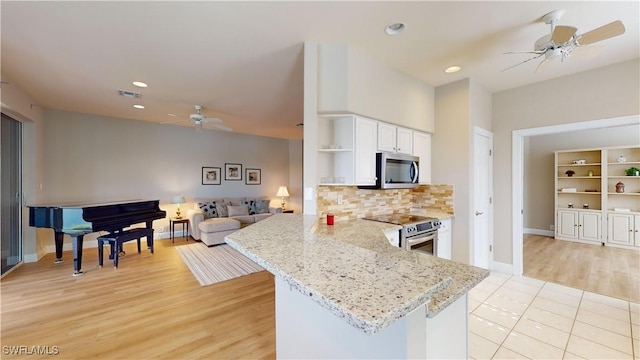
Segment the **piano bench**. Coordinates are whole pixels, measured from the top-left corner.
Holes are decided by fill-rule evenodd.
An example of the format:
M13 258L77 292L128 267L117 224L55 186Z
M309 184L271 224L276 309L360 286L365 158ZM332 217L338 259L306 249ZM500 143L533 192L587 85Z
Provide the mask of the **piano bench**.
M98 237L99 266L103 267L103 247L106 242L110 245L111 255L113 259L115 268L118 268L118 253L121 248L123 243L133 240L137 240L138 253L141 253L141 244L140 242L142 237L146 237L148 247L153 255L154 250L153 243L153 229L145 228L136 228L133 229L122 231Z

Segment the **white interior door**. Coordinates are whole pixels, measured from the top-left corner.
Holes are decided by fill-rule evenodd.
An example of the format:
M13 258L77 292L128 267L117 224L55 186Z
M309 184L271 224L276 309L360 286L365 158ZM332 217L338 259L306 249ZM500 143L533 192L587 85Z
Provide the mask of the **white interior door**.
M473 220L474 228L473 233L474 237L473 242L473 265L484 268L489 269L493 258L492 198L493 196L492 178L493 166L492 154L493 134L483 129L474 127L474 176L473 180L474 192Z

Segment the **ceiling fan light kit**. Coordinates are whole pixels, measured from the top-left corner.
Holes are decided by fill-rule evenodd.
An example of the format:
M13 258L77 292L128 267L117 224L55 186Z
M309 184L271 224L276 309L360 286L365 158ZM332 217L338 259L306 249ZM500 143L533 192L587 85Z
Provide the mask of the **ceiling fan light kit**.
M221 130L228 131L232 131L232 128L222 125L223 120L216 118L209 118L201 113L202 107L201 105L194 105L196 113L189 115L188 120L181 120L165 122L161 124L172 124L189 121L194 124L195 131L201 132L204 124L211 124L215 128ZM177 115L171 114L167 114L174 117Z
M535 56L500 71L501 72L541 57L544 55L544 60L536 67L536 72L540 71L546 63L556 58L560 58L562 63L566 57L570 57L574 50L584 46L620 35L625 32L625 28L622 22L618 20L582 34L578 34L578 28L572 26L556 25L565 13L565 10L557 10L546 14L541 18L544 23L550 25L550 33L541 37L535 42L533 51L513 52L508 52L505 54L523 54L521 53L535 54Z

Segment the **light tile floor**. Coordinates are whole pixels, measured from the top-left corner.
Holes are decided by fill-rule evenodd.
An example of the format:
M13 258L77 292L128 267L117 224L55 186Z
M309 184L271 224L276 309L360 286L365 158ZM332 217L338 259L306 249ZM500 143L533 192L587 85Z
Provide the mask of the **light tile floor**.
M469 292L469 354L472 359L630 359L640 360L640 308L639 304L530 278L492 272L490 276Z

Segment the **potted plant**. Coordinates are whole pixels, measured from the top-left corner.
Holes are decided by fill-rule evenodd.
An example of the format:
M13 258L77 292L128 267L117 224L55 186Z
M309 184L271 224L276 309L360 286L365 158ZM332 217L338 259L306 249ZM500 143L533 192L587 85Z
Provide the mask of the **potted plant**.
M569 177L572 177L575 173L576 172L572 170L568 170L564 173Z
M640 176L640 169L639 169L635 167L631 167L631 168L625 170L627 176Z

